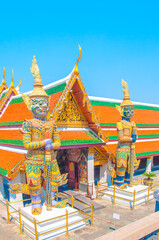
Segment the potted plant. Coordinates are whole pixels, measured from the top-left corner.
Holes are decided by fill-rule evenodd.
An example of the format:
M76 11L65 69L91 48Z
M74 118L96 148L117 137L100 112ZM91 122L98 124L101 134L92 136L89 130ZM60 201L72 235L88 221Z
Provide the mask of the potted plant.
M143 175L147 178L144 178L143 181L144 185L151 186L152 186L154 180L151 178L156 177L157 177L155 173L149 172L145 172L141 175Z

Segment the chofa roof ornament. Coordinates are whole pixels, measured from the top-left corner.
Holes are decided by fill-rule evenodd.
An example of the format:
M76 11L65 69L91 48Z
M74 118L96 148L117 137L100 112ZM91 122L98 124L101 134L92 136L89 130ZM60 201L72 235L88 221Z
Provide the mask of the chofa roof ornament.
M80 45L78 45L79 49L79 56L74 69L74 73L77 74L79 73L78 66L78 62L80 62L81 58L81 49Z
M14 82L13 84L14 76L14 71L12 69L12 79L10 87L14 88Z
M5 66L4 69L4 73L2 83L4 86L6 84L5 79Z

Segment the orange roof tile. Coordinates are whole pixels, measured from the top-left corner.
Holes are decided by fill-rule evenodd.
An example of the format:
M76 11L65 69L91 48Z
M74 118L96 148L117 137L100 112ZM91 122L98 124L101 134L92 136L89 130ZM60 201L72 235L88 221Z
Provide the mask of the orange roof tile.
M141 130L137 129L137 133L138 137L140 135L159 135L159 130L148 130L144 129L146 130ZM104 133L109 135L110 136L117 136L117 130L104 130Z
M57 93L51 95L50 104L50 113L52 111L56 104L62 92L61 90L61 92L57 92Z
M8 170L8 164L11 169L24 157L24 154L14 153L16 152L11 152L3 150L0 150L0 168L2 168L6 170Z
M148 156L150 152L151 152L159 151L159 141L149 141L147 142L136 142L135 147L135 151L137 155L140 155L140 153L145 153L146 156L146 152ZM108 147L115 156L115 152L117 144L110 144L106 146L108 146ZM151 154L152 155L154 153L151 153Z
M8 105L7 109L6 110L0 119L0 122L6 122L17 121L21 121L25 119L29 119L33 117L32 116L31 110L30 112L24 102L22 102L20 103Z
M0 119L0 122L6 122L19 121L23 121L24 119L28 119L32 118L32 112L28 110L28 109L25 103L23 102L19 102L21 103L17 103L8 105L8 106L6 110ZM61 94L61 92L56 93L51 95L50 108L50 112L53 109Z
M102 123L115 123L120 120L121 120L121 116L120 115L115 107L105 106L99 106L93 105L93 108L97 116L99 113L99 122ZM151 110L139 109L135 109L135 112L133 117L132 120L136 122L134 123L141 124L159 124L159 111Z
M4 139L17 140L23 140L23 136L21 132L19 131L21 130L0 130L0 139Z

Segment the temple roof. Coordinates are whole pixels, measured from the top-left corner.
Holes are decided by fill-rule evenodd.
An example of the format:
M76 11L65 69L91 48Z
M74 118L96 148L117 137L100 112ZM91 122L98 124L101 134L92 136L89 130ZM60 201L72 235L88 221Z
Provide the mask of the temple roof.
M104 98L93 97L89 97L94 110L96 114L100 114L99 115L100 126L105 127L114 127L116 126L116 122L120 120L121 117L116 109L116 105L121 105L119 104L123 101L120 100ZM142 103L138 102L133 102L135 111L134 115L132 119L136 123L138 127L159 127L159 105L155 104Z
M50 104L50 112L55 119L60 132L61 145L61 149L66 148L64 149L75 147L91 147L95 146L101 149L102 154L105 154L105 161L108 157L107 152L103 146L106 139L104 133L101 128L92 107L87 94L84 87L78 71L77 70L75 75L74 71L65 78L54 83L48 85L44 87L45 91L51 97ZM26 151L23 146L22 135L19 130L22 126L24 119L32 119L32 113L28 109L24 102L21 94L14 96L10 96L8 104L0 118L0 143L1 151L5 151L7 148L6 155L14 150L14 155L19 154L23 156ZM67 121L61 121L59 117L62 111L65 112L71 111L74 115L70 121L68 121L71 116L67 115L64 119L67 117ZM7 170L7 165L4 166L5 159L3 157L5 154L3 153L0 158L0 168L3 173L2 169ZM18 161L13 160L13 156L11 159L12 164L10 165L14 167L13 161L16 165L21 157L15 158ZM30 92L24 93L28 95L31 93ZM7 96L8 90L5 96ZM10 161L9 157L7 161Z
M137 141L135 145L135 149L137 158L143 158L149 156L155 155L159 155L159 105L155 104L142 103L138 102L134 102L134 115L132 119L136 124L138 137ZM94 97L90 97L91 103L96 114L99 114L100 125L105 133L106 131L109 137L109 140L107 144L108 149L115 155L115 151L117 144L118 139L117 134L116 124L121 118L116 108L116 105L120 105L121 100Z
M45 86L44 87L45 91L50 97L50 112L56 121L60 134L61 144L61 148L84 147L96 146L99 151L108 159L110 153L115 153L117 142L117 137L116 122L122 119L116 109L116 105L120 105L121 100L104 98L90 97L88 96L78 71L73 71L65 78ZM28 109L23 100L22 95L17 92L15 88L10 88L3 91L0 98L0 108L2 111L0 118L0 173L5 175L8 168L8 163L4 160L8 159L10 167L13 168L23 157L26 152L23 146L22 135L19 130L22 126L24 119L32 119L32 113ZM138 139L136 145L137 158L159 154L159 105L134 102L135 113L133 119L138 127ZM71 120L72 113L75 113ZM30 92L25 93L29 96ZM102 146L107 142L106 146ZM77 119L77 115L80 120Z

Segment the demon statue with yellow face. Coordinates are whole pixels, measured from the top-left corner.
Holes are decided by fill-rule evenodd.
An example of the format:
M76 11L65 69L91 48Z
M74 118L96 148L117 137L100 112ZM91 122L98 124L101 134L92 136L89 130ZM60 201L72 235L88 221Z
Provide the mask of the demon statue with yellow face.
M128 186L126 185L132 186L133 182L133 178L134 170L138 168L140 162L141 161L136 159L135 150L135 144L137 137L137 132L135 122L130 120L132 117L134 113L134 106L132 102L130 100L129 94L128 87L127 83L123 80L122 79L122 84L123 88L124 96L123 100L120 106L116 106L119 112L122 117L122 120L118 121L117 124L117 128L118 142L116 150L116 154L113 162L115 163L115 169L113 169L113 172L108 166L108 168L114 176L114 181L117 186L121 188L124 188Z
M33 119L29 120L24 120L22 128L23 139L24 147L28 150L25 161L25 168L27 180L27 186L21 188L24 192L28 191L31 197L32 205L32 214L36 215L41 213L42 209L41 198L41 187L43 186L46 192L46 202L47 210L51 210L51 207L65 207L67 201L55 202L55 194L57 190L58 186L66 183L67 174L61 175L59 169L56 158L55 150L59 148L61 144L60 141L57 127L54 121L51 117L48 120L49 104L49 97L42 87L43 85L41 79L40 73L35 57L34 57L32 62L32 66L31 71L33 75L35 81L33 90L29 97L26 95L22 94L24 102L25 102L29 110L31 110L33 114ZM17 193L18 191L17 186L12 185L11 188L12 193Z

